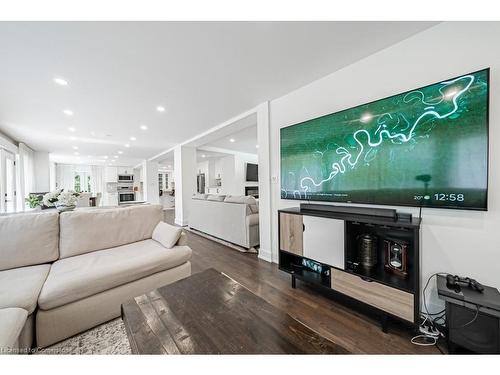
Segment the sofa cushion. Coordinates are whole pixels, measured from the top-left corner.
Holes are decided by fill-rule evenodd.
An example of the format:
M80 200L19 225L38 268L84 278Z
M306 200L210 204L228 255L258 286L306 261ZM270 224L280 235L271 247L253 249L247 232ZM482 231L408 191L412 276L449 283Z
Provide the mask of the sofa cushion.
M170 249L176 244L180 237L182 232L182 228L171 225L164 222L159 222L155 228L152 235L152 239L156 241L166 248L166 249Z
M252 205L256 205L256 199L252 196L242 196L232 195L228 195L224 200L225 202L230 203L236 203Z
M192 199L202 200L206 200L208 195L206 194L202 194L198 193L193 195Z
M40 292L49 272L51 266L48 264L34 266L24 267L0 271L0 308L15 307L25 309L30 315L35 310Z
M28 313L26 310L19 308L7 308L3 309L0 309L0 354L9 354L8 348L15 349L18 347L18 339L21 332L27 319Z
M0 217L0 270L3 270L51 262L59 258L58 248L59 238L59 213L55 212L43 213L13 214Z
M150 239L113 248L58 260L52 266L48 277L42 289L38 302L41 309L46 310L54 308L142 278L180 265L189 260L191 256L191 249L186 246L177 246L171 249L166 249L156 241Z
M60 259L91 252L114 247L151 238L153 230L162 219L163 213L161 205L140 205L123 208L78 210L70 212L65 212L60 215Z
M207 196L207 200L210 201L224 201L224 200L226 196L224 195L213 195L211 194Z

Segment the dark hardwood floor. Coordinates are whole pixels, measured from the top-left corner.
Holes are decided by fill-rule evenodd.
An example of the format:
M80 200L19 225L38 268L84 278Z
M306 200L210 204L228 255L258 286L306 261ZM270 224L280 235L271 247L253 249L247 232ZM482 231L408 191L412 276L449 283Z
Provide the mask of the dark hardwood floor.
M404 324L391 320L388 333L383 333L378 320L372 314L363 312L358 309L354 310L337 298L333 299L332 292L314 287L297 280L297 289L292 289L289 275L279 270L277 265L258 259L257 254L242 253L223 245L186 230L188 237L188 244L193 251L192 262L192 273L197 273L209 268L214 268L226 274L233 279L274 306L279 308L314 331L355 354L440 354L439 350L435 346L424 347L411 344L410 339L414 335L413 331ZM174 218L174 210L166 211L165 221L173 224Z

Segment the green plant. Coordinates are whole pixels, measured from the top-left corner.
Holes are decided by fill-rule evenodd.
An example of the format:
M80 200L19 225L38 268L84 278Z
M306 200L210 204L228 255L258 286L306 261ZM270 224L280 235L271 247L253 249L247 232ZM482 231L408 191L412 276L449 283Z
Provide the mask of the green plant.
M25 200L28 204L31 209L35 208L41 205L41 201L39 197L34 195L32 195L25 199Z

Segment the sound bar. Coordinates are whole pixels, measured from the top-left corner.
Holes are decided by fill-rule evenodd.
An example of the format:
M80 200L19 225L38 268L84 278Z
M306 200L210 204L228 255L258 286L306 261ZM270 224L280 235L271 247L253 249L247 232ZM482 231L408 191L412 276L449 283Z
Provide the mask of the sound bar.
M374 216L388 218L396 220L397 218L397 211L394 209L372 208L364 207L342 206L302 203L300 203L300 211L319 211L336 213L347 214L359 215Z

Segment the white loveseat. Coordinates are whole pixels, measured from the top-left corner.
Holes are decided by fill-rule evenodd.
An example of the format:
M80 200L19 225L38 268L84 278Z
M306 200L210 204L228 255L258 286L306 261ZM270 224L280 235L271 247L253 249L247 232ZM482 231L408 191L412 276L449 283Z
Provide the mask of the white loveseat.
M16 308L15 312L10 310L2 312L13 324L9 328L0 323L0 345L8 346L31 347L36 331L36 344L42 348L119 316L121 303L131 298L191 275L191 250L185 243L185 234L181 236L173 248L167 249L151 238L156 225L162 220L162 207L158 205L144 205L124 208L81 210L59 214L55 212L6 216L0 218L0 308ZM23 324L19 330L20 320Z
M239 196L207 195L200 194L196 194L191 201L188 227L238 245L248 249L259 245L259 224L258 203L253 197Z

